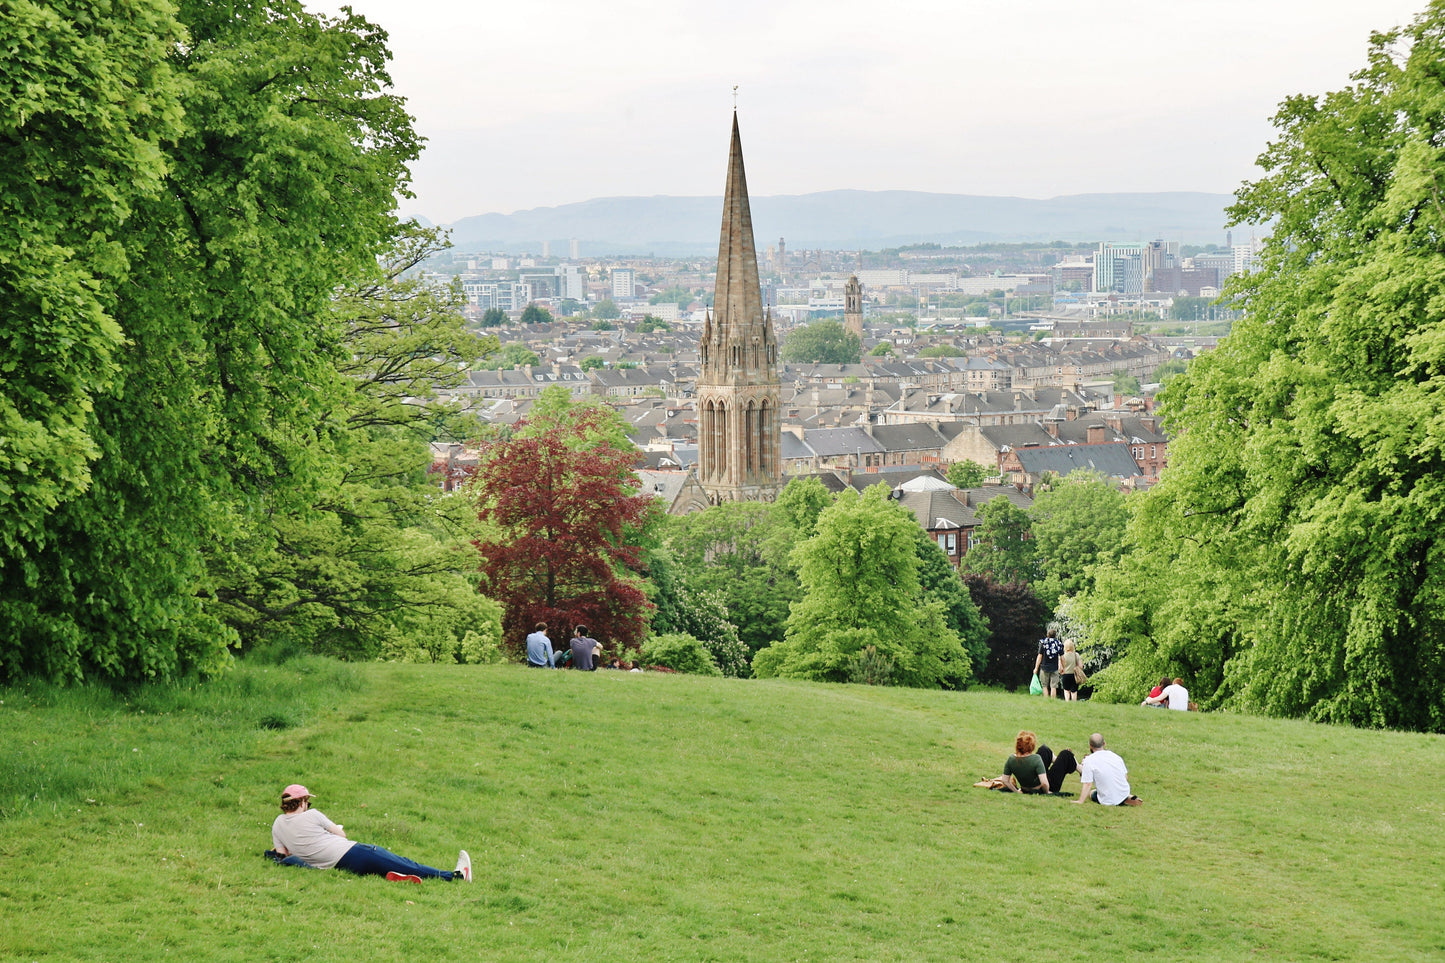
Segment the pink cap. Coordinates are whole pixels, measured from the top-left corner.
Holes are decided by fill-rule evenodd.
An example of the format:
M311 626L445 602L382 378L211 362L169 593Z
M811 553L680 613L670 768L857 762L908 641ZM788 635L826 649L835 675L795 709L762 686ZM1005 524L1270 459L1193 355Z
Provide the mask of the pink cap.
M286 787L283 791L282 796L283 800L290 799L296 799L313 796L303 785L297 784L293 784Z

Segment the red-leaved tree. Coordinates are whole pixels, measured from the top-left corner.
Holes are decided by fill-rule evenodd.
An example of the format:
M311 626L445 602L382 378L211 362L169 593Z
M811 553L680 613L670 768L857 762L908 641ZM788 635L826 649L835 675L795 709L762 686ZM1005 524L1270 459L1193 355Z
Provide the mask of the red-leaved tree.
M574 625L582 624L611 651L638 647L645 638L650 605L637 574L642 565L636 541L652 516L655 499L637 493L639 484L632 470L639 457L635 450L625 450L602 438L610 412L579 407L564 424L529 426L523 421L511 438L484 446L472 489L478 495L480 519L498 527L497 536L475 543L483 557L481 591L505 605L504 634L507 643L519 648L536 621L548 622L554 643L564 643Z

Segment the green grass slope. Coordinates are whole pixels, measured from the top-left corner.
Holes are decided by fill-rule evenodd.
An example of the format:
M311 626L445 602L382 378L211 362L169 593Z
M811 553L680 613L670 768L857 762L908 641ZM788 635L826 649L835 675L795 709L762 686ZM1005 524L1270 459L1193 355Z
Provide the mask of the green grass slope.
M0 691L0 960L804 960L1110 959L1425 960L1444 956L1445 802L1432 786L1445 765L1445 740L1430 736L1348 730L1246 717L1059 702L988 692L952 693L616 673L533 672L520 667L348 666L309 659L279 667L245 666L212 686L147 688L130 697L33 685ZM474 858L476 883L411 885L273 865L262 858L281 787L303 781L349 836L449 869L460 847ZM973 781L999 772L1017 729L1030 727L1054 748L1080 748L1095 729L1125 758L1144 807L1111 809L974 790Z

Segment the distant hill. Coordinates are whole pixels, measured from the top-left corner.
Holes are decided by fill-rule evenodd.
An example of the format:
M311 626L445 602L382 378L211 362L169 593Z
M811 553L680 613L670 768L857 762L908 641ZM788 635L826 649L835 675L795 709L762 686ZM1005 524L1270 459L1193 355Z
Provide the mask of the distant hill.
M902 191L844 191L752 198L755 239L761 250L783 236L791 249L878 249L916 243L969 244L990 241L1050 241L1146 240L1158 237L1190 243L1224 243L1225 208L1232 200L1231 195L1195 192L1080 194L1042 200ZM582 254L593 255L653 252L660 255L712 254L717 247L722 197L606 197L552 208L467 217L448 225L460 249L538 252L542 241L551 241L553 254L565 253L568 239L578 239Z

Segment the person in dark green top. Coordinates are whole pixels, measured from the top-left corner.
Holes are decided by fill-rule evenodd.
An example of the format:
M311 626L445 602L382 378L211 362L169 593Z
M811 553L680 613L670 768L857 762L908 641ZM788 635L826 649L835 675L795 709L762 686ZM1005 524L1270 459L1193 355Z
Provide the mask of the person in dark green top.
M1050 789L1044 762L1037 753L1037 737L1032 731L1021 731L1016 738L1015 753L1006 760L1003 772L1006 790L1031 794L1048 793Z

